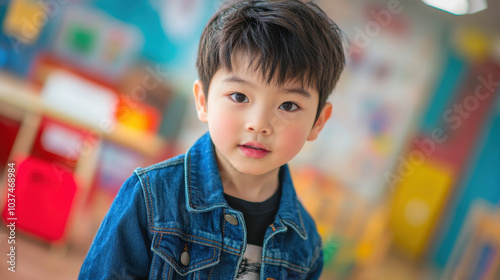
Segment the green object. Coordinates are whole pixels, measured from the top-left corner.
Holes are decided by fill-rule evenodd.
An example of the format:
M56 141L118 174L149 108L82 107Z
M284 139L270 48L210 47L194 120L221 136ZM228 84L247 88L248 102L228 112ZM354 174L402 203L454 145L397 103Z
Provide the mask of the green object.
M68 28L67 37L67 42L70 49L82 55L86 55L92 52L95 47L97 34L96 30L80 25L74 25Z
M332 238L328 238L328 240L325 240L323 244L323 251L324 263L325 267L327 265L334 260L337 255L339 251L340 244L339 240L336 240Z

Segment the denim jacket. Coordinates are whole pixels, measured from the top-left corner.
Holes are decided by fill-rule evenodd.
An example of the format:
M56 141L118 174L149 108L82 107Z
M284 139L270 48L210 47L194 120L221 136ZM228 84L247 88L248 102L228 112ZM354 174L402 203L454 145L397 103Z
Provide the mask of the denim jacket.
M208 132L194 144L185 155L181 155L149 167L136 169L133 176L126 181L117 195L101 225L80 271L79 279L235 279L246 247L246 229L242 213L229 207L223 196L223 189L215 157L214 148ZM266 230L263 245L260 279L318 279L323 266L323 256L320 237L316 229L314 222L297 199L287 165L280 167L282 190L279 208L274 221Z

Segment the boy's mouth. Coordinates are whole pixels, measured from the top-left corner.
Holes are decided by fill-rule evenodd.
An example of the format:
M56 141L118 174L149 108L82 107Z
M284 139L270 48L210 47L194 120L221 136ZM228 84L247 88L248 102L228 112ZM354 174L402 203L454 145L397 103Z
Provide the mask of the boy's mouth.
M269 152L270 152L266 147L259 143L255 142L249 142L247 143L246 143L242 145L239 146L241 146L248 147L246 148L251 148L255 149L262 150Z
M271 152L265 148L262 144L254 142L249 142L238 146L243 154L248 157L256 159L259 159L264 157Z

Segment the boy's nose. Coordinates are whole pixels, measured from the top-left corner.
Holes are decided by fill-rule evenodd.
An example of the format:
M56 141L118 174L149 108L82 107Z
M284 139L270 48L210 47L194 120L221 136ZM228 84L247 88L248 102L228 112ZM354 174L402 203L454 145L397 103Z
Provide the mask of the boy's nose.
M260 133L264 135L269 135L272 133L271 120L272 116L267 116L264 114L257 114L252 117L250 117L246 124L246 130L250 132Z
M253 132L262 133L263 135L267 135L271 134L271 132L270 128L265 128L261 129L255 126L249 126L248 125L247 130Z

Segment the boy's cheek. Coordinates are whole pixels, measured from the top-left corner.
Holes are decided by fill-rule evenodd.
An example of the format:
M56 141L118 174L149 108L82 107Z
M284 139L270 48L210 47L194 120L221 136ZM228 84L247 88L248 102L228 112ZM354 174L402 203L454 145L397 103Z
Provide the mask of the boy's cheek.
M213 114L209 121L212 125L213 128L225 130L230 130L234 129L235 126L237 126L237 119L236 114L220 114L215 113L217 114Z
M209 128L211 136L216 139L220 141L227 142L235 137L237 130L238 125L234 118L221 116L223 117L215 117L209 119Z
M302 148L305 143L307 138L307 134L303 131L300 129L288 129L282 133L281 141L280 145L284 151L285 150L295 154L292 157L296 155Z

